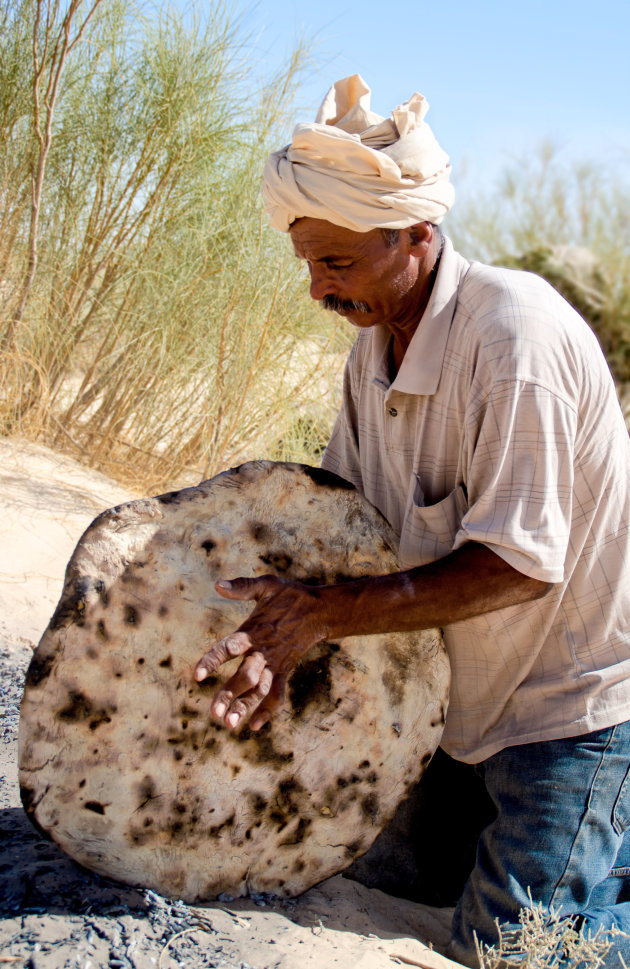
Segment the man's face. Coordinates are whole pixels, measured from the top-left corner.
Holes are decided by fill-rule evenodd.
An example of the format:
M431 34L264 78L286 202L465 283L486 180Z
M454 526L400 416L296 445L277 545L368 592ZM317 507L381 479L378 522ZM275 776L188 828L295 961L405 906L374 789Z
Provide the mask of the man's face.
M296 255L307 262L311 278L310 295L361 328L386 323L403 325L411 318L416 319L424 277L421 258L412 242L409 230L401 229L398 242L392 246L388 246L380 229L359 233L321 220L304 217L291 225L290 232Z

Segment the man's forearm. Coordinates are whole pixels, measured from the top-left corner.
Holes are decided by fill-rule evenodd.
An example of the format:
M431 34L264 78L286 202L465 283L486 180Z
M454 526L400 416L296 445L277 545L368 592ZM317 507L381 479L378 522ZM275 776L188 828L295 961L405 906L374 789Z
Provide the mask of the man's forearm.
M352 636L440 627L487 612L539 598L547 592L551 585L522 575L484 545L471 543L437 562L405 572L360 579L332 586L313 587L272 576L219 582L216 589L228 598L256 601L256 607L239 629L220 640L200 659L194 671L199 682L231 658L244 657L237 671L216 693L211 706L214 717L233 729L251 718L252 729L259 729L283 703L288 676L304 654L318 642Z
M519 572L488 548L478 543L469 543L439 561L404 572L378 577L370 577L319 590L329 625L328 638L439 627L498 609L540 598L548 592L552 584L530 578Z

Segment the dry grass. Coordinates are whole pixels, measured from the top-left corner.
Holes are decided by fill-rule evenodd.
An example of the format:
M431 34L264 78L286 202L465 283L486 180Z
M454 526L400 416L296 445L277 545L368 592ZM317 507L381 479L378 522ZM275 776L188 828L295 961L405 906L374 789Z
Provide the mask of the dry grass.
M605 930L601 927L593 934L577 930L574 918L562 918L557 910L546 912L541 904L532 904L530 895L530 906L520 910L520 929L508 929L504 926L498 926L499 941L493 946L481 945L475 936L476 951L480 969L502 969L513 966L523 969L551 969L560 965L565 969L599 969L620 936L626 937L624 933L617 929ZM626 969L623 958L619 955L619 969Z
M328 434L335 408L329 389L338 383L340 351L349 338L311 304L287 239L270 230L261 209L260 177L266 154L282 140L294 88L307 57L302 48L272 77L257 82L240 29L219 4L184 19L169 7L138 10L130 0L113 0L99 7L76 0L60 6L40 0L24 0L18 10L10 0L0 0L0 129L0 326L0 428L65 450L134 487L152 492L205 477L241 460L276 453L288 458L313 458L310 442L316 427L316 446ZM67 33L71 40L82 30L80 43L69 47L62 72L54 55ZM57 77L54 105L36 95ZM45 101L47 139L40 138Z

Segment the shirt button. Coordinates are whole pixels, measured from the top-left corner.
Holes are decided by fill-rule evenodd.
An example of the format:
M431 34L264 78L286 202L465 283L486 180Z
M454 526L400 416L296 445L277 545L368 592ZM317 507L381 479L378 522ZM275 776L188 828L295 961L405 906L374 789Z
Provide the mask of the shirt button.
M396 417L398 413L397 409L393 407L391 407L388 412L391 417Z

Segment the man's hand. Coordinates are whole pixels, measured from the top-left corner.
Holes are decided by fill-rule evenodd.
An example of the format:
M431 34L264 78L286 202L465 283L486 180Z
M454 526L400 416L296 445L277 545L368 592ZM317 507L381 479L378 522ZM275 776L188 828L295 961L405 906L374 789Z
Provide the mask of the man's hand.
M244 657L237 671L214 696L211 707L212 715L232 730L249 720L252 730L259 730L283 704L288 677L302 656L315 644L326 638L327 632L317 588L267 575L256 579L238 578L231 581L221 580L214 586L223 597L240 600L255 600L257 604L252 613L238 629L215 644L199 661L194 671L195 679L200 682L226 662L238 656Z

